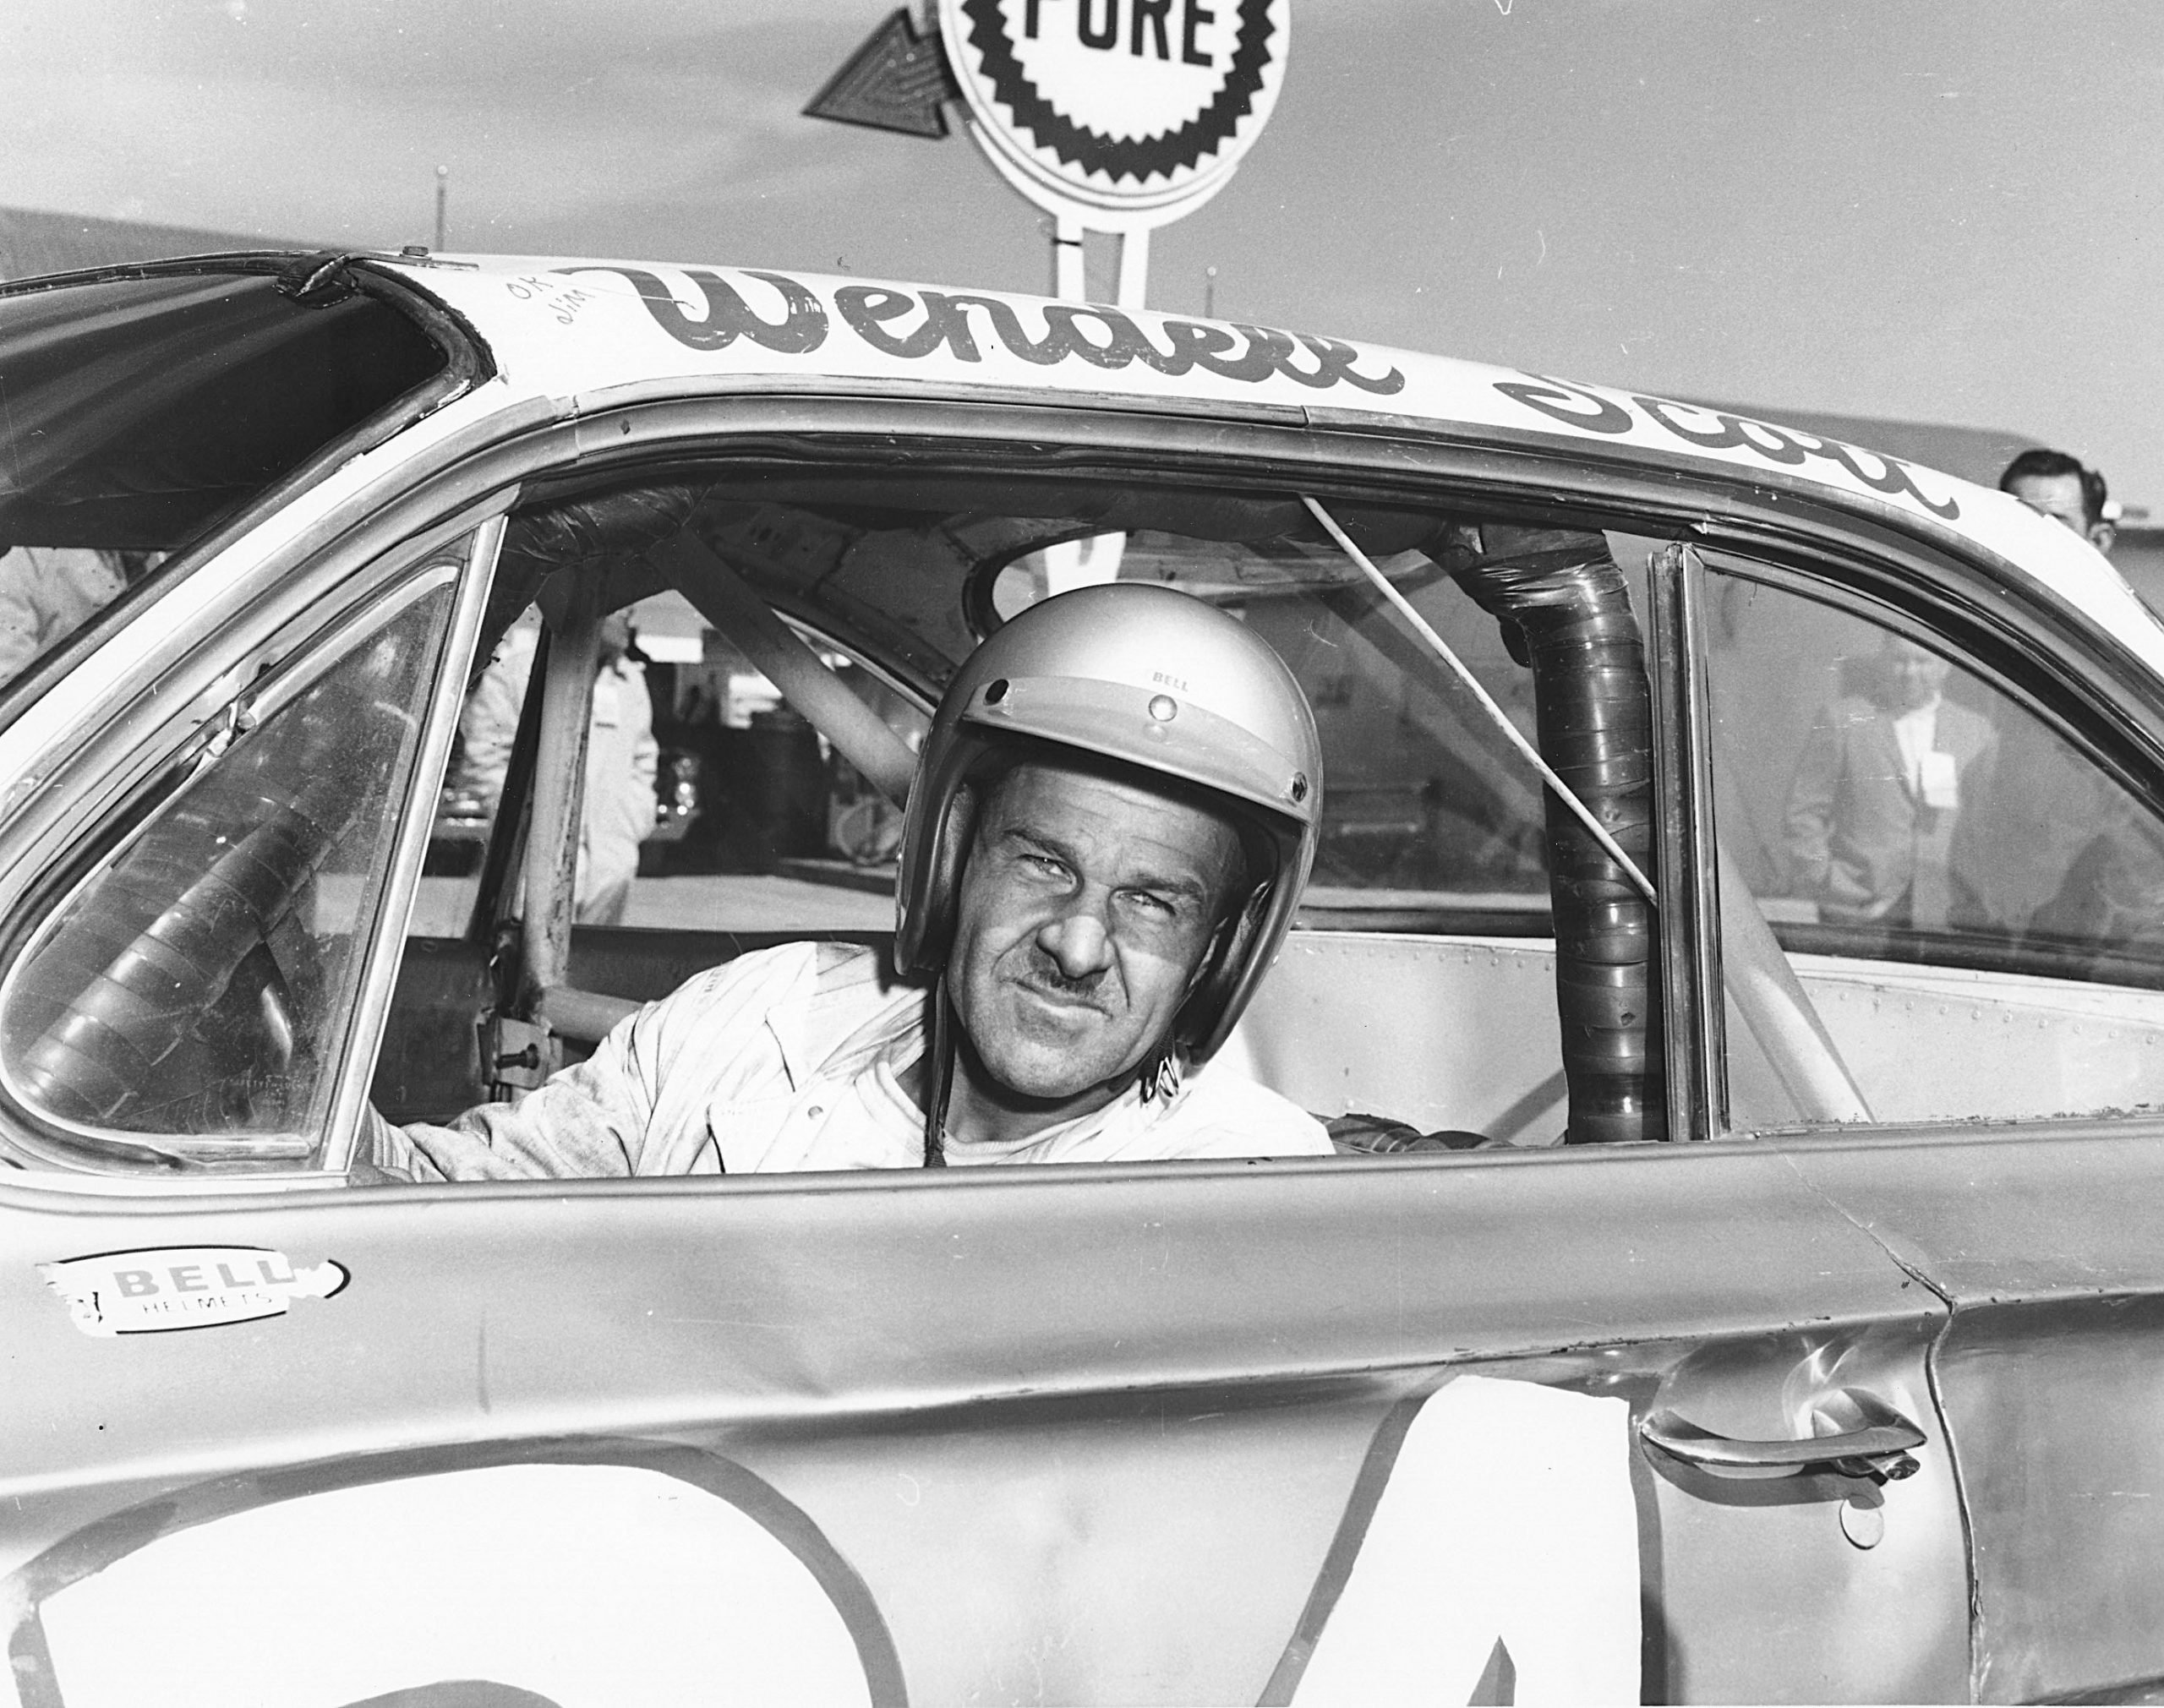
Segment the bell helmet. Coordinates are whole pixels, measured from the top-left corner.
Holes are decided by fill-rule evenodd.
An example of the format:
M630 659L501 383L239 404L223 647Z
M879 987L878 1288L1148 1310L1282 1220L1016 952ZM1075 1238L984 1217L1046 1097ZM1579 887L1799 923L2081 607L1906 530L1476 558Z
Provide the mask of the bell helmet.
M1249 888L1231 910L1236 926L1216 935L1208 965L1175 1020L1172 1040L1199 1061L1221 1045L1281 947L1312 866L1319 832L1323 784L1320 747L1312 712L1297 679L1272 648L1236 619L1194 597L1160 585L1117 583L1068 591L1025 609L993 632L963 662L943 697L921 754L899 854L896 957L904 973L942 969L952 942L971 820L956 805L970 783L1030 750L1055 760L1062 749L1185 785L1218 803L1241 832Z

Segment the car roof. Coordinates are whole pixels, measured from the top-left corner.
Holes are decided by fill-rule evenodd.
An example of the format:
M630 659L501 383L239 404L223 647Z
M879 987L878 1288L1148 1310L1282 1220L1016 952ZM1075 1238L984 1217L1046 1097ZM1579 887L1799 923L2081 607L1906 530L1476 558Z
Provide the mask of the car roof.
M488 344L501 384L517 397L549 397L564 414L579 414L688 390L904 390L917 395L1036 398L1292 418L1319 424L1385 424L1476 442L1597 451L1818 496L1943 543L1967 544L2081 612L2164 674L2164 629L2102 556L2070 531L1995 490L1802 428L1785 427L1726 408L1344 339L1004 292L716 265L542 256L373 256L463 318Z

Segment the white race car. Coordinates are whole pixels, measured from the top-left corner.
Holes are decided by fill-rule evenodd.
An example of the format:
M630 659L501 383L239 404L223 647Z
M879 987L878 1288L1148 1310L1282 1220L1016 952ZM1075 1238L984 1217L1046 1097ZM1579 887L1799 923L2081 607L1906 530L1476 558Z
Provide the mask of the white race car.
M2164 1672L2164 630L2093 549L2007 497L1817 434L1669 400L1251 326L948 289L709 267L402 255L212 257L0 288L0 1559L13 1693L23 1705L508 1704L2155 1700ZM892 933L876 799L906 788L912 733L974 645L1037 599L1111 580L1156 581L1233 612L1277 649L1315 708L1328 779L1315 881L1276 968L1208 1072L1254 1078L1328 1121L1340 1154L1308 1160L417 1185L353 1164L369 1108L410 1121L517 1096L690 973L768 943ZM618 925L573 924L579 774L602 619L638 600L675 610L691 641L644 681L737 852L635 882ZM512 621L538 602L546 632L478 871L424 875L466 698ZM731 685L762 676L783 703L731 722ZM850 810L866 820L855 862L824 838Z

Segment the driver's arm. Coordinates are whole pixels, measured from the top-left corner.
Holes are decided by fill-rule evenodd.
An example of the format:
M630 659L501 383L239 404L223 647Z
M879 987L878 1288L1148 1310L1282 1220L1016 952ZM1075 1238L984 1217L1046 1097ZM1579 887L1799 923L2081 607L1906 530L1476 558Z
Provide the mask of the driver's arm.
M801 1069L819 1054L817 1016L830 1009L851 1025L866 993L878 1003L877 957L870 952L796 943L750 955L695 976L670 996L641 1009L614 1027L587 1061L562 1070L516 1104L481 1104L445 1125L416 1122L398 1128L370 1110L358 1150L361 1164L417 1181L658 1176L720 1172L723 1165L714 1110L757 1110L787 1103ZM823 1003L812 999L834 982L841 986Z
M637 1015L615 1028L587 1061L564 1070L516 1104L490 1103L475 1106L444 1126L418 1122L395 1127L370 1108L361 1144L361 1160L384 1171L415 1181L619 1176L634 1174L654 1101L642 1069Z

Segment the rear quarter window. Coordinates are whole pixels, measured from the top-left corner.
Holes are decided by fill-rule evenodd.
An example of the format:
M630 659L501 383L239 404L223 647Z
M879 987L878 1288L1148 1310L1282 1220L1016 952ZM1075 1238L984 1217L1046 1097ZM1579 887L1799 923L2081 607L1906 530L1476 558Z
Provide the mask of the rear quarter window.
M298 299L272 274L224 272L96 280L0 293L0 685L30 688L36 663L305 463L450 366L451 353L391 303L353 292L313 305Z

